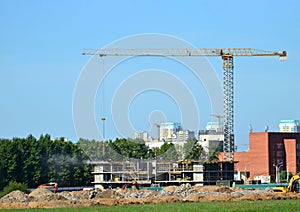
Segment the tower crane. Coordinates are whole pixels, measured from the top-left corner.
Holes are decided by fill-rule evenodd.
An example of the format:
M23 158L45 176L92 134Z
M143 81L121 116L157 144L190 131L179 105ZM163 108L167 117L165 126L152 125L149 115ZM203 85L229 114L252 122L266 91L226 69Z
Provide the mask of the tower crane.
M283 61L286 60L287 52L283 51L276 52L251 48L105 48L101 49L85 48L83 54L84 55L96 55L100 57L107 56L158 56L179 57L183 57L187 56L189 57L210 56L221 57L222 61L223 73L223 89L224 97L223 101L224 131L224 141L223 145L224 153L224 161L234 161L234 147L235 149L234 140L234 97L234 72L233 74L234 67L234 63L233 58L238 56L241 57L264 56L278 56L282 62Z
M224 118L224 116L217 114L211 114L211 116L216 117L218 120L218 130L219 132L224 130L222 128L221 125L221 118Z
M160 124L156 123L153 124L157 127L158 132L157 130L158 136L158 141L160 141Z

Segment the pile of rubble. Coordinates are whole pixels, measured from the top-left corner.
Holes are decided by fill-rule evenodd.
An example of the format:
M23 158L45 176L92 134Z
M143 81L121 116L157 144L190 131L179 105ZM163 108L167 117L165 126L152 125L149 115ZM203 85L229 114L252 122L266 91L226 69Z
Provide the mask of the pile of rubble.
M14 191L6 195L0 199L0 209L5 208L44 208L67 207L77 207L103 205L117 205L136 204L161 203L183 201L197 202L210 201L230 201L253 200L287 199L300 199L300 194L275 194L271 188L267 188L266 190L249 190L238 188L210 186L201 187L188 184L183 184L179 186L169 186L160 191L143 190L101 189L95 189L87 191L83 191L63 192L55 194L46 189L36 189L27 195L20 191Z

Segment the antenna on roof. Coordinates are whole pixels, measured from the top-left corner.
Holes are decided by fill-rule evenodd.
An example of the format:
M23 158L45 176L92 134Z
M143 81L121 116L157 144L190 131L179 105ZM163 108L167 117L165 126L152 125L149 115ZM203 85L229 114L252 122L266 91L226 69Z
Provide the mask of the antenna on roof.
M263 132L268 132L269 128L269 126L267 124L265 127L265 131Z

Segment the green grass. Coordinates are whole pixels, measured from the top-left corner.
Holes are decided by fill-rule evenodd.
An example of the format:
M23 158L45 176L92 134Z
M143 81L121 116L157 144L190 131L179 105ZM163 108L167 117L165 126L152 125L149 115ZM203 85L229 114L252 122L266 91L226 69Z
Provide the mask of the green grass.
M11 211L19 211L21 212L26 211L31 212L38 211L65 212L69 211L88 212L100 211L119 212L130 212L141 211L145 212L162 211L178 212L205 211L269 211L290 211L300 211L300 200L270 200L268 201L249 201L227 202L199 202L195 203L187 202L169 203L161 204L151 204L137 205L115 206L99 206L95 207L75 208L68 208L46 209L28 209L8 210Z

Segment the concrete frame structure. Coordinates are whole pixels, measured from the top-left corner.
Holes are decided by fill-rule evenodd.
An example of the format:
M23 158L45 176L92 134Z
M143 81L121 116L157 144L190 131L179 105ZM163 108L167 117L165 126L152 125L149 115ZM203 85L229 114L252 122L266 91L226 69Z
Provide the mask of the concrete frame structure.
M91 182L97 187L121 187L125 184L130 182L135 179L140 185L148 187L154 184L165 185L174 185L183 183L188 182L194 185L196 184L203 185L203 181L204 171L203 164L197 161L188 161L174 162L151 160L139 160L131 159L131 160L119 162L97 161L91 162L93 168L94 182Z
M117 162L101 161L95 161L90 163L93 167L94 182L91 182L97 187L113 187L111 188L121 187L125 184L129 183L133 180L137 181L142 186L147 187L157 185L161 186L174 185L179 185L183 183L189 183L192 185L216 185L217 181L222 180L229 182L233 182L234 169L234 164L230 162L220 162L204 163L200 161L188 160L184 160L176 162L153 160L141 160L131 159L124 161Z

